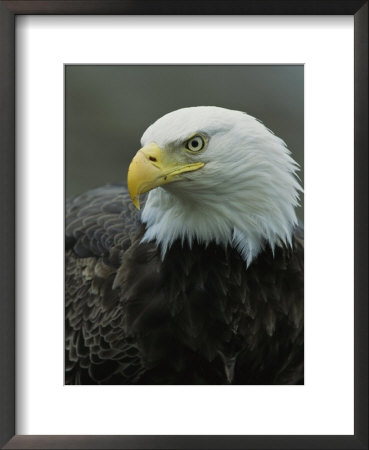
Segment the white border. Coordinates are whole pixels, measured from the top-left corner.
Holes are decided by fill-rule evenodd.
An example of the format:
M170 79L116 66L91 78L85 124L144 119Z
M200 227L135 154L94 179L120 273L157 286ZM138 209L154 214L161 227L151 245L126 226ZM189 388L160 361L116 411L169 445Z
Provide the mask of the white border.
M229 17L41 16L17 16L17 246L17 353L17 434L353 434L353 20L351 16L289 17ZM63 63L156 63L305 63L305 137L306 323L306 386L223 386L165 386L73 387L63 386L63 241Z

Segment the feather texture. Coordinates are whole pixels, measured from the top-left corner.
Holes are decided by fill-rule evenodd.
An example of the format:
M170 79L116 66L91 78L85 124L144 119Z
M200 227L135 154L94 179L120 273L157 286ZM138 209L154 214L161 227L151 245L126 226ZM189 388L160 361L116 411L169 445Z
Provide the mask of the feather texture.
M175 240L162 260L160 247L154 242L141 242L146 231L123 186L106 186L89 192L69 201L66 213L66 334L65 384L302 384L303 378L303 229L295 226L290 246L281 245L272 250L267 244L247 269L240 253L230 245L205 244L195 241L190 245L185 241Z

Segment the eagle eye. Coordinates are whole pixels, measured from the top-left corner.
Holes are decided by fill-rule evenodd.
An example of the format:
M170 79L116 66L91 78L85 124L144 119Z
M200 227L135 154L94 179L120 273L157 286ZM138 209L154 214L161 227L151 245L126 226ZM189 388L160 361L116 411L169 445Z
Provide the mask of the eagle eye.
M185 145L186 149L192 152L197 152L203 149L205 145L205 141L203 137L199 135L198 135L191 137L186 143Z

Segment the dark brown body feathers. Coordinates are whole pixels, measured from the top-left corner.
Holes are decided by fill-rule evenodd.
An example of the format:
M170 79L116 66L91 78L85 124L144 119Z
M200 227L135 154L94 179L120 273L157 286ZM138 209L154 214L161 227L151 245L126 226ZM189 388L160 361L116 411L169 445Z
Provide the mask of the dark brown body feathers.
M66 384L303 384L303 230L297 227L293 240L293 248L277 248L274 255L267 247L248 268L235 249L212 244L206 247L196 243L191 248L176 241L162 261L160 251L154 243L140 244L144 229L124 187L108 186L85 193L67 204L66 224Z

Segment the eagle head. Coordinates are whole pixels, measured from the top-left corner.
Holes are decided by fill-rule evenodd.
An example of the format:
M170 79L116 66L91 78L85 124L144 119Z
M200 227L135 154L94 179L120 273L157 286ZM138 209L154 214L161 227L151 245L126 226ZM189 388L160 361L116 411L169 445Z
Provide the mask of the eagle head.
M159 119L146 130L141 139L142 147L133 159L128 170L128 188L133 202L139 209L139 195L150 191L140 219L147 225L143 241L155 241L160 246L163 257L174 241L178 239L191 245L195 242L207 244L213 241L220 245L236 247L248 266L267 244L274 250L275 246L290 245L293 229L297 222L295 208L299 202L300 185L297 177L298 165L291 157L285 143L256 119L243 112L208 106L200 106L181 109L167 114Z

